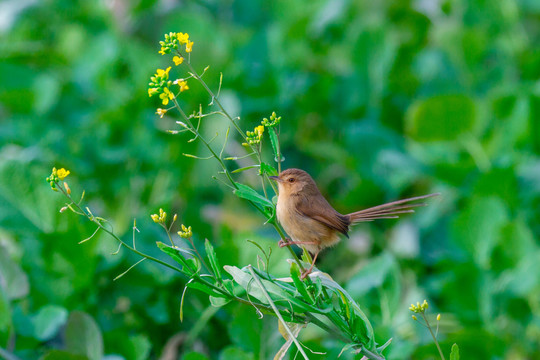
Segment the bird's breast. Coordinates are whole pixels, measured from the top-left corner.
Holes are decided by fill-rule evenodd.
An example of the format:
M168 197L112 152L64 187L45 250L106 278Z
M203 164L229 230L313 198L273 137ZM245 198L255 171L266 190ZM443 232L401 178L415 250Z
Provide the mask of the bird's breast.
M276 208L276 214L279 221L283 228L293 241L298 242L309 242L314 244L302 244L309 252L314 253L323 248L333 245L339 241L339 236L336 231L323 224L316 220L299 213L293 199L290 196L286 201L279 196Z

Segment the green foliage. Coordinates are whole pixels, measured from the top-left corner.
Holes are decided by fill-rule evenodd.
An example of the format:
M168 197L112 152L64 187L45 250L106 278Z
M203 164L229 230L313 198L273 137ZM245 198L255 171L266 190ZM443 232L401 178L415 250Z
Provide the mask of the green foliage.
M406 119L406 133L414 139L418 141L447 141L456 140L464 135L472 132L475 126L475 122L477 117L474 101L468 97L463 95L439 95L421 101L417 104L413 104Z
M95 321L87 314L75 311L71 313L66 326L65 333L65 339L66 349L72 353L85 356L90 360L95 360L103 358L103 342L101 333Z
M435 4L401 1L367 2L293 1L267 3L240 0L231 5L208 2L188 2L165 8L157 1L116 3L65 1L27 3L20 10L8 6L3 24L0 69L0 296L0 347L22 359L84 358L67 351L61 335L62 311L49 325L57 330L50 341L40 341L32 324L43 308L54 306L68 311L83 310L94 319L103 337L103 354L130 359L159 357L172 337L190 333L209 304L208 295L190 288L184 299L184 322L178 322L179 301L186 281L168 268L144 261L116 281L111 281L140 259L121 250L101 231L81 246L76 243L90 236L96 228L68 212L58 213L64 202L42 181L52 166L72 169L71 188L85 190L89 208L108 218L119 238L131 243L133 217L138 219L137 249L166 260L168 256L155 247L156 241L169 242L148 217L149 211L165 207L194 228L196 249L202 253L209 238L221 264L253 265L259 250L244 240L256 239L264 249L273 248L269 272L294 279L293 269L283 261L290 254L274 245L279 238L260 225L264 220L210 175L216 174L216 165L179 155L183 153L207 155L199 143L168 134L174 123L167 113L162 120L152 112L162 103L147 95L148 75L165 63L154 42L168 31L187 31L196 42L194 48L211 66L204 77L215 90L223 73L220 99L247 130L275 110L282 115L279 134L284 168L301 167L311 172L334 207L344 213L405 196L436 190L444 195L406 220L371 223L354 230L349 239L321 255L318 267L343 285L370 319L377 344L394 339L384 352L388 359L431 359L438 355L429 336L409 318L408 304L426 297L442 316L439 338L444 355L457 343L468 359L538 358L540 251L536 238L540 228L540 95L537 85L540 69L538 17L540 9L536 1L447 1ZM191 340L182 345L180 359L199 351L208 359L271 358L283 343L274 318L259 318L248 306L232 302L219 308ZM334 358L346 344L309 325L299 339L310 348L328 352L311 358ZM220 118L204 118L200 127L211 139L215 129L223 136L228 125ZM202 87L193 86L186 104L191 110L209 102ZM240 172L239 182L260 190L256 170ZM231 135L226 153L242 145L240 137ZM267 148L262 162L274 165L274 149ZM231 170L249 165L241 158L228 163ZM312 306L311 300L299 292L296 297ZM355 355L346 350L340 358L352 359Z
M459 360L460 358L459 352L459 348L457 344L453 344L451 350L450 356L450 360Z

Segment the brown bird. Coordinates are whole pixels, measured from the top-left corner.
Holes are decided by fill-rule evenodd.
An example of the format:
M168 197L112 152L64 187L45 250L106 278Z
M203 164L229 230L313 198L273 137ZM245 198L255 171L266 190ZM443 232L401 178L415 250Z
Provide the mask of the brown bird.
M437 193L400 200L344 215L335 210L321 194L315 182L309 174L303 170L291 168L284 171L277 176L269 177L278 182L279 192L277 206L277 218L290 238L279 242L280 247L294 245L303 245L305 249L314 255L311 267L302 274L302 279L306 277L312 270L318 255L322 249L335 245L340 240L339 233L347 236L351 226L361 222L371 221L379 219L395 219L401 214L414 212L413 208L428 205L424 203L410 203L410 202L440 195Z

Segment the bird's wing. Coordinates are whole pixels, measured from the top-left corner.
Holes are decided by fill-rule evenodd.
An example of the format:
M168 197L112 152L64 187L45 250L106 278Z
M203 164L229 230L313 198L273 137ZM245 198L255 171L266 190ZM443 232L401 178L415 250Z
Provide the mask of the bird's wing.
M301 214L317 221L329 227L342 233L347 236L349 229L350 222L349 217L341 214L333 209L333 207L321 196L317 197L306 197L301 197L296 204L297 211Z

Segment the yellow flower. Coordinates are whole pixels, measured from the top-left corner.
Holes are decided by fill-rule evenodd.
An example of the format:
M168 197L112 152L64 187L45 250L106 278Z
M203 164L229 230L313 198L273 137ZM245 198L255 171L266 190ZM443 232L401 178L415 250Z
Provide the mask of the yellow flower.
M156 74L156 76L161 77L168 78L169 72L171 68L172 67L169 67L165 70L161 69L157 69Z
M189 86L187 85L187 81L186 81L182 79L178 79L174 81L174 84L178 85L180 87L180 91L182 92L188 90L189 90Z
M409 310L414 312L417 313L423 313L428 309L429 305L426 299L421 305L420 302L417 302L416 305L412 304L411 305L409 308Z
M160 99L162 99L162 103L163 105L167 105L169 101L170 98L170 100L174 99L174 94L170 92L170 90L166 87L165 87L162 94L159 95Z
M164 55L166 54L165 51L166 48L162 47L160 51L159 50L159 54Z
M157 214L152 214L151 217L154 222L162 224L166 222L167 213L163 211L164 210L160 208L159 211L159 215Z
M184 59L185 58L178 56L174 56L173 58L173 62L174 62L176 66L181 65Z
M441 317L441 314L438 314L436 320L439 321L440 321Z
M177 39L181 44L186 43L188 43L189 39L189 34L185 33L177 33L176 35Z
M262 136L264 132L264 126L262 125L258 125L260 126L255 127L253 132L249 131L246 131L246 137L247 143L243 143L242 145L245 146L258 144L261 142Z
M164 118L163 117L167 112L167 110L166 109L158 108L156 112L156 114L160 115L160 118Z
M189 238L193 236L191 226L187 227L183 224L181 225L182 231L178 231L178 235L182 237L183 238Z
M59 179L60 180L64 180L70 173L70 171L63 168L62 168L58 170L57 171L57 175ZM53 171L54 173L54 170Z
M192 52L193 41L187 41L186 46L186 52L188 53Z
M158 89L156 88L150 88L149 87L148 92L149 97L150 97L158 92Z

